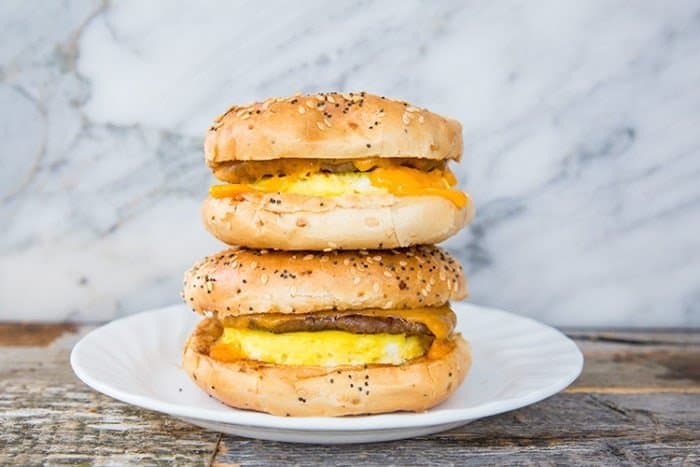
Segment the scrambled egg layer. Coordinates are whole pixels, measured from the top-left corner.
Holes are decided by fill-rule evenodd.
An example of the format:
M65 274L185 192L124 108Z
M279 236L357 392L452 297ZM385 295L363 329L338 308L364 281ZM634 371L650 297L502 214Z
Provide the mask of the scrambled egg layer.
M248 359L284 365L334 366L372 364L399 364L424 355L430 344L430 339L423 336L408 336L404 334L355 334L343 331L295 332L277 334L260 330L232 328L224 328L224 332L210 350L210 355L217 360L232 361L239 359Z
M231 197L238 194L257 191L268 193L281 192L312 196L332 197L347 194L382 194L389 193L399 196L418 196L423 195L444 197L459 207L463 207L470 201L466 194L454 188L457 180L449 170L435 170L428 172L406 167L395 167L393 168L377 168L368 172L326 173L320 172L267 177L251 183L236 183L213 185L210 189L211 196L215 198Z
M263 179L252 184L253 187L267 191L276 191L311 196L320 196L329 197L347 194L385 194L389 192L385 189L373 186L367 173L343 173L339 174L321 173L314 173L304 177L283 177L288 179L280 181L280 178Z

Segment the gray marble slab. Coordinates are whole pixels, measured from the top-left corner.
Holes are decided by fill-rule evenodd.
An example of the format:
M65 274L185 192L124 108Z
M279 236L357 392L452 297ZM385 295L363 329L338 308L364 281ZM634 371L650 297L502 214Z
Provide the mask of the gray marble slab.
M518 312L559 325L650 326L700 326L700 4L696 1L521 1L166 2L0 1L0 319L102 320L177 301L182 272L199 257L221 247L203 231L197 208L212 180L203 162L202 139L210 120L231 104L298 92L363 90L401 98L460 120L464 124L465 157L455 170L479 210L473 226L445 244L462 260L469 275L472 301Z

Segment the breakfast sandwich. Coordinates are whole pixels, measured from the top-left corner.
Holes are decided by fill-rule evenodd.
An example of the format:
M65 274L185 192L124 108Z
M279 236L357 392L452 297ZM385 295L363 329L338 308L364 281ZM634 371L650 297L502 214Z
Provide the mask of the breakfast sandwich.
M227 244L256 248L291 250L379 249L438 243L453 235L472 219L475 209L468 195L456 188L457 181L447 162L460 160L462 152L461 124L405 102L363 93L330 93L274 98L244 106L234 106L214 121L205 138L205 160L221 183L213 185L201 209L205 226L215 236Z
M436 246L417 246L402 249L345 251L308 251L292 252L232 248L205 258L193 266L185 275L183 299L196 311L206 315L189 338L184 348L183 367L197 385L212 396L231 406L285 416L338 416L403 411L423 411L443 401L461 384L471 364L469 346L455 329L456 318L448 301L463 299L467 293L465 278L458 261Z

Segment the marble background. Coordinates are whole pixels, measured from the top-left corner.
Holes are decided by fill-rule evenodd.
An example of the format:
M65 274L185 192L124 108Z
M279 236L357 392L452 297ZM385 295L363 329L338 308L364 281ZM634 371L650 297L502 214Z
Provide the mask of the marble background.
M177 301L182 272L197 258L220 247L199 223L198 206L211 180L202 157L202 136L211 119L232 104L299 91L362 90L399 97L463 121L466 155L456 171L480 209L473 226L445 244L462 260L470 276L472 301L505 308L559 325L652 326L700 326L700 3L688 1L476 1L202 2L170 1L9 1L0 3L0 320L104 320Z

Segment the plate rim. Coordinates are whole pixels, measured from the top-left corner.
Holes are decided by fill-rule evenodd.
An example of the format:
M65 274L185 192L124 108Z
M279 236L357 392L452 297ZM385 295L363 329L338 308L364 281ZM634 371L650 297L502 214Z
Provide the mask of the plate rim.
M576 380L581 373L584 362L583 354L574 341L557 329L534 319L503 310L464 302L452 302L453 308L470 308L481 312L505 315L507 319L523 320L554 333L563 343L569 346L573 357L570 374L551 384L530 391L522 396L499 399L467 408L444 409L440 411L429 410L418 413L395 413L340 417L282 417L259 412L223 407L229 410L207 409L169 402L155 398L132 393L115 387L91 376L81 363L81 349L101 333L108 332L110 328L124 325L128 321L143 319L145 315L183 311L192 312L183 305L177 304L147 310L114 320L90 331L75 344L70 355L70 364L77 377L88 386L101 393L125 403L174 416L240 426L313 432L321 430L344 431L359 431L438 426L462 421L466 423L473 420L506 412L527 406L543 400L563 390Z

